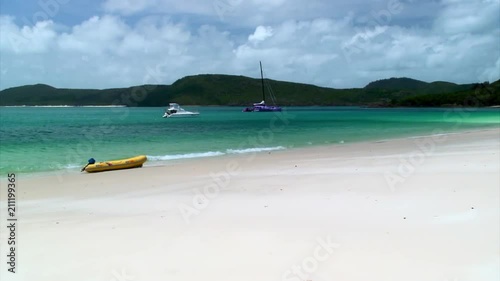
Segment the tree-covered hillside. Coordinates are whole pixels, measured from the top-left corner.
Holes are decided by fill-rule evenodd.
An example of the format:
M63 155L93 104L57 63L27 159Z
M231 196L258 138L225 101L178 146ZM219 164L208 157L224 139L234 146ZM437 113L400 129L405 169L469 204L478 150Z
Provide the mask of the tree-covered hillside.
M204 74L184 77L171 85L142 85L131 87L99 90L91 89L60 89L42 84L31 85L11 88L0 91L0 105L70 105L74 106L95 105L156 106L165 106L170 102L176 102L182 105L218 105L243 106L262 100L261 80L242 76ZM334 89L305 84L279 81L265 79L266 85L271 87L280 106L339 105L384 106L443 106L454 105L459 106L466 105L466 100L472 98L479 100L482 106L499 105L500 80L490 84L485 83L460 85L447 82L435 82L429 83L408 78L392 78L369 83L365 88L345 89Z
M398 99L394 99L391 104L394 106L409 106L413 107L434 106L489 106L500 105L500 80L499 80L491 84L485 83L472 84L470 88L456 92L433 94L424 94Z

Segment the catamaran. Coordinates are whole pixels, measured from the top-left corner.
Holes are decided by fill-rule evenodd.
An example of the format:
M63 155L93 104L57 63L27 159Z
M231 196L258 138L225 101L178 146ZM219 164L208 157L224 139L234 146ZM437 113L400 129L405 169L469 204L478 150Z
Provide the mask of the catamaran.
M248 107L243 110L243 112L275 112L280 111L282 110L280 106L272 105L267 105L265 101L265 90L263 74L262 67L262 63L260 62L259 61L260 65L261 76L262 94L262 101L258 103L254 103L252 107ZM269 95L274 104L276 104L274 95L269 85L268 84L269 94Z

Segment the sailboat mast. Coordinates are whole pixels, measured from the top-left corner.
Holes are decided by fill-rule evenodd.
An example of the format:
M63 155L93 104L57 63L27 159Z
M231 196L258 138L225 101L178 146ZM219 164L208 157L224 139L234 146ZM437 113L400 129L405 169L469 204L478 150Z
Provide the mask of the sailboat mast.
M260 65L261 77L262 93L262 100L265 101L265 97L264 82L263 76L262 65L261 61L259 61Z

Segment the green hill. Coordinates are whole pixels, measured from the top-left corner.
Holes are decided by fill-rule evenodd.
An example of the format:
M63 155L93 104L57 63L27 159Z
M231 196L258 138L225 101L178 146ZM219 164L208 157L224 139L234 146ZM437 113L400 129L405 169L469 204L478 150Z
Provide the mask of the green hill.
M392 100L392 106L410 106L414 107L429 106L489 106L500 105L500 80L498 80L492 84L484 83L471 84L471 86L466 89L460 90L456 92L452 92L435 94L423 94Z
M91 89L61 89L42 84L31 85L11 88L0 91L0 105L71 105L75 106L92 105L160 106L165 106L170 102L176 102L183 105L218 105L245 106L262 100L261 80L242 76L204 74L185 77L176 81L171 85L143 85L125 88L119 88L99 90ZM481 97L481 104L487 106L500 104L498 100L500 80L491 84L468 84L462 85L446 82L435 82L429 83L408 78L390 78L369 83L366 87L354 89L334 89L305 84L265 79L267 85L271 86L279 105L286 106L333 105L386 106L428 106L463 105L466 99L472 97Z
M461 91L469 89L474 85L468 84L460 85L453 83L441 81L438 81L430 83L408 78L389 78L391 79L378 80L370 83L363 89L368 90L385 90L389 92L403 92L411 94L428 94L445 93L449 93Z
M368 84L364 89L374 89L395 90L411 90L413 91L418 90L425 89L429 83L413 79L407 78L392 78L388 79L384 79L375 81Z

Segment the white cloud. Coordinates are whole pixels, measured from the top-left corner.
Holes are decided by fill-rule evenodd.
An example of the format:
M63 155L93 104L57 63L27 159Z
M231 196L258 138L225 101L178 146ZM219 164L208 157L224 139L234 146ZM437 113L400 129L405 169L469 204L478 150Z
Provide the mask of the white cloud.
M480 33L486 31L492 27L498 27L500 18L499 7L500 0L479 0L475 1L463 0L445 0L443 3L444 9L435 22L436 29L442 33L447 34L476 33Z
M64 33L59 36L58 40L60 51L76 51L83 54L90 53L99 53L116 50L120 42L125 35L130 32L130 28L117 17L109 16L99 17L95 16L81 24L73 27L70 33Z
M352 0L348 1L310 0L210 0L206 1L192 0L140 0L136 1L128 0L105 0L102 6L106 12L127 15L148 13L174 15L188 15L201 16L210 21L227 24L234 26L254 27L260 25L276 24L289 20L309 20L314 18L333 17L343 17L354 9L362 13L367 13L373 10L378 10L383 6L387 5L387 1L380 1Z
M273 20L251 25L259 16L268 15L264 8L256 7L259 0L250 1L230 0L234 8L231 15L240 15L242 7L247 7L248 17L241 17L247 27L231 24L232 18L222 25L217 21L201 22L198 16L161 15L135 16L133 22L129 17L117 14L145 12L152 3L170 4L173 10L188 11L193 2L175 2L167 0L142 0L132 9L132 2L108 1L107 10L117 13L91 17L75 25L63 28L51 21L38 22L35 26L22 26L12 16L0 16L0 88L37 83L45 83L60 87L76 87L93 88L124 87L143 83L147 77L156 77L148 83L171 83L184 76L205 73L220 73L259 77L258 61L262 61L268 78L334 87L361 87L376 79L405 76L428 81L444 80L461 83L500 79L500 28L498 24L500 16L489 11L500 8L499 0L484 1L472 4L461 0L443 2L431 23L426 26L397 24L402 21L396 14L384 25L363 25L359 19L372 14L369 9L366 13L346 13L340 16L323 16L329 12L335 14L333 10L322 11L312 18L308 13L330 6L330 2L322 1L311 2L314 9L302 13L301 8L288 5L302 0L270 1L268 7L279 7L291 12L289 16L278 10ZM474 12L468 27L462 26L455 20L456 15L464 17L467 8ZM199 14L215 14L211 1L191 10ZM289 18L296 15L310 18L300 20ZM388 3L383 1L369 3L379 3L384 10ZM405 10L417 9L406 2ZM340 2L342 9L347 10L347 4ZM483 18L474 16L476 12L484 14ZM262 11L262 14L254 17L255 11Z
M249 35L248 40L253 43L255 44L261 41L263 41L272 36L273 35L273 31L272 27L268 26L266 27L262 26L258 26L253 34Z
M42 53L48 51L55 37L57 36L54 30L54 25L52 21L44 21L38 22L32 27L28 26L20 27L14 24L14 18L7 16L0 16L0 50L7 51L13 53Z

